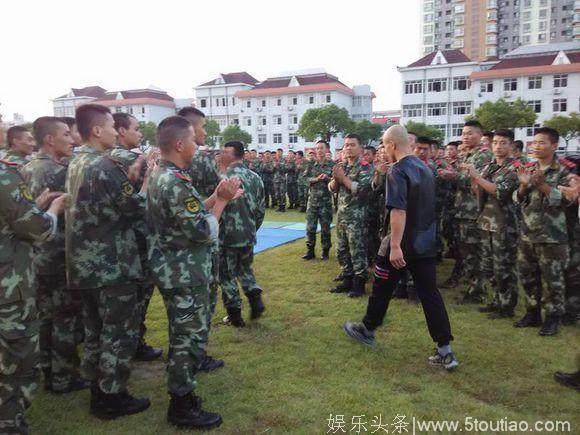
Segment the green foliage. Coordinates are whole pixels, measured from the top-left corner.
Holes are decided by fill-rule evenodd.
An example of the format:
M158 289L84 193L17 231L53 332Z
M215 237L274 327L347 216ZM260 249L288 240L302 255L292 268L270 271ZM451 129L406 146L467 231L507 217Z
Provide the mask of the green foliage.
M537 117L532 107L525 101L519 98L512 103L502 99L493 102L487 101L480 106L475 110L475 115L467 119L477 119L483 126L485 130L494 131L500 129L510 129L521 128L533 125Z
M220 133L220 129L219 125L217 121L211 119L207 119L205 125L205 130L207 134L205 144L206 145L211 148L215 148L217 146Z
M147 142L151 146L156 146L156 140L157 126L152 122L140 122L140 128L143 135L143 143Z
M241 129L239 125L230 125L224 129L221 135L222 137L222 142L225 143L231 141L240 141L247 145L248 145L252 142L252 138L251 134Z
M410 120L405 126L406 130L414 133L418 136L422 136L427 137L440 142L444 139L444 133L439 129L435 127L422 123L415 122Z
M545 121L543 125L557 130L560 135L565 141L568 146L569 141L574 139L580 136L580 115L577 113L571 113L570 116L559 115Z
M355 125L353 120L350 119L348 111L333 104L320 108L310 109L305 112L301 118L299 127L297 134L309 141L313 141L319 139L324 139L328 141L333 137L340 133L347 133L353 130Z
M375 124L367 120L361 120L356 122L353 130L349 132L355 133L361 136L363 146L367 144L371 141L377 141L379 140L383 130L382 126L378 124Z

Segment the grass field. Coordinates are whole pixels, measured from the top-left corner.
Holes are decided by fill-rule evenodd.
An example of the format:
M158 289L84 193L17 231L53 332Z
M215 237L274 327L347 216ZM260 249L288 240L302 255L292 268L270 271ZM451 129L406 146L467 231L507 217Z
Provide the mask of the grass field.
M209 347L210 354L225 360L226 367L215 372L198 376L198 392L208 410L221 412L225 423L213 433L242 434L327 433L329 415L344 415L346 433L351 429L353 416L363 416L368 433L372 433L371 420L380 415L384 424L392 423L396 415L404 415L407 423L413 417L423 420L462 420L469 416L481 420L570 421L573 433L580 433L579 394L552 381L554 370L573 370L576 355L580 350L579 327L567 327L555 338L540 337L535 329L515 330L511 321L489 320L472 306L458 306L453 303L457 291L444 291L455 337L453 346L461 364L455 373L449 373L428 367L425 361L433 349L420 306L397 299L392 302L385 327L378 331L376 348L363 347L345 336L341 328L346 320L360 320L366 307L366 298L354 300L327 292L339 268L333 253L330 261L303 261L304 241L299 241L259 254L255 261L255 271L264 291L267 310L263 318L240 330L223 325L224 308L219 303ZM85 391L62 397L39 393L28 414L28 420L34 434L168 434L181 433L166 423L167 393L163 362L135 364L130 383L131 392L151 398L152 407L144 413L104 423L90 416L88 411L89 393ZM166 349L167 329L165 311L160 297L156 292L148 313L148 342ZM267 220L302 221L304 214L268 212ZM439 278L443 282L449 270L449 264L443 264ZM248 317L246 303L243 314Z

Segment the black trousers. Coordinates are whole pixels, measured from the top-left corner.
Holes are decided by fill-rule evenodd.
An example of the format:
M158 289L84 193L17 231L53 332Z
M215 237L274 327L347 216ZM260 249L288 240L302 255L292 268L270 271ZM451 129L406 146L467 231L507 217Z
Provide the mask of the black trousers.
M448 345L453 338L448 316L443 299L436 285L436 258L431 258L406 260L407 268L413 277L418 298L422 305L430 335L439 346ZM390 301L395 288L402 274L402 270L398 270L391 265L387 257L377 256L375 271L375 279L371 295L368 302L367 311L363 321L368 330L373 330L382 325Z

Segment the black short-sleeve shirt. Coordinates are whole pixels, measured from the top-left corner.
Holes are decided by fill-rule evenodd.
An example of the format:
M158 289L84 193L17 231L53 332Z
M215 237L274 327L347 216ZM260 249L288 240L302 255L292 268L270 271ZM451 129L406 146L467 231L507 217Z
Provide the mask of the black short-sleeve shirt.
M437 252L436 243L435 183L435 178L431 169L415 156L409 155L395 163L388 174L386 182L386 206L388 210L397 209L406 210L406 223L401 245L401 248L406 259L435 257Z

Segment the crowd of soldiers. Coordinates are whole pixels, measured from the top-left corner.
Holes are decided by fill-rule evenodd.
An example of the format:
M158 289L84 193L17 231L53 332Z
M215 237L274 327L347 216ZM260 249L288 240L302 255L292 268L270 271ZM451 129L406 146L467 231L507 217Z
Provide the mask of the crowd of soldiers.
M357 134L348 134L333 159L328 141L319 139L312 150L294 152L245 150L243 142L227 142L218 152L205 148L205 114L191 106L158 124L157 146L144 153L139 147L143 138L137 119L127 113L112 113L104 106L89 103L78 108L75 118L40 117L30 130L13 126L6 134L7 149L0 157L0 345L0 433L27 433L24 413L38 384L37 371L42 370L45 389L57 395L90 388L90 412L101 420L145 411L150 405L149 399L132 397L127 388L132 360L153 361L163 353L145 343L145 317L153 289L157 287L165 304L169 326L168 383L168 422L180 427L207 428L221 424L220 414L204 411L195 392L197 372L217 370L225 363L205 353L220 287L227 316L223 321L237 328L245 327L240 287L247 298L252 321L259 318L265 310L260 287L253 273L253 247L267 207L284 213L287 207L306 213L306 261L315 259L316 234L320 229L321 260L328 260L332 244L331 227L336 210L336 252L341 271L331 292L362 297L385 230L385 183L392 163L382 148L365 145ZM526 313L515 327L539 327L540 335L555 335L560 325L578 321L580 290L580 226L578 220L578 161L556 157L559 135L551 128L538 128L526 156L510 130L502 130L486 135L478 121L467 121L460 140L441 148L433 140L410 133L414 152L433 172L437 181L439 259L453 258L454 269L442 288L466 284L459 302L477 304L493 318L513 318L520 284L525 293ZM413 299L413 283L409 277L401 283L395 296ZM82 360L77 349L82 342Z

